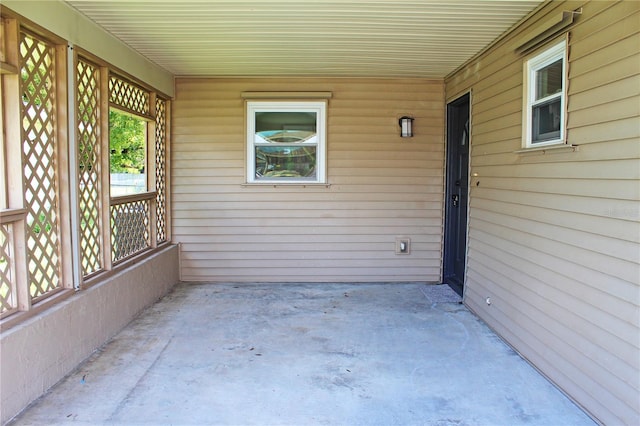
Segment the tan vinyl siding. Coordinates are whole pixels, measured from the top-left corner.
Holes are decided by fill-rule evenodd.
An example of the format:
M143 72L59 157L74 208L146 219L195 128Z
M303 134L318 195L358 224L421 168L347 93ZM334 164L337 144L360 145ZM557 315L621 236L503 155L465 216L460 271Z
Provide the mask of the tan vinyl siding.
M640 2L554 2L546 5L488 51L446 79L446 99L472 89L471 183L468 262L464 301L530 361L601 422L608 424L635 424L640 416L640 179ZM567 142L579 146L577 151L517 154L522 146L522 65L529 56L519 56L514 49L541 30L552 17L581 6L583 11L569 31L569 60ZM536 51L539 52L562 38L561 34Z
M176 83L176 98L173 104L172 186L173 194L173 240L181 243L182 280L247 282L302 281L308 282L411 281L437 282L441 275L442 209L444 144L444 83L438 80L330 79L200 79L179 78ZM329 186L245 186L245 126L243 93L253 91L328 91L333 93L328 105L327 170ZM402 115L414 115L414 138L400 139L398 119ZM395 237L411 237L411 254L395 255Z

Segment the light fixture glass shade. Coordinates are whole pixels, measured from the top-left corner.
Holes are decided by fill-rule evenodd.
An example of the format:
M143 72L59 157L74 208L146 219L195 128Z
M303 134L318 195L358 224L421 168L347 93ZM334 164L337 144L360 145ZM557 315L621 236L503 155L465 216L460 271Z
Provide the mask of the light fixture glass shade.
M399 125L401 129L400 136L403 137L412 137L413 135L412 124L414 119L408 116L404 116L399 119Z

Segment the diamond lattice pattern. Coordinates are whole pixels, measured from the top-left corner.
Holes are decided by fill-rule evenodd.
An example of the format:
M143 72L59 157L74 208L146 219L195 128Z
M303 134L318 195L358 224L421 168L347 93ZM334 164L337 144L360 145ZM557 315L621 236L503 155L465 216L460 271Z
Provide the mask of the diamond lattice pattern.
M115 263L116 262L147 248L150 247L150 205L149 200L139 200L121 204L116 204L111 206L111 218L112 258Z
M155 158L156 174L156 221L157 243L165 242L167 238L166 231L166 101L157 98L156 103L156 121L155 150L156 160Z
M20 51L21 67L23 170L24 174L25 204L27 210L27 252L30 294L33 298L41 296L61 286L60 271L60 253L58 199L56 184L56 160L55 83L55 49L45 42L25 33L21 33Z
M12 237L11 233L12 229L12 224L2 224L0 227L0 313L3 313L16 307L15 300L15 284L12 280L13 275L12 272Z
M110 102L114 104L134 112L144 115L149 115L150 111L150 93L124 80L112 75L109 79L109 84Z
M82 271L83 277L102 269L100 226L100 149L99 126L99 68L79 59L77 66L77 98L78 146L79 184L78 192L80 215L80 238Z

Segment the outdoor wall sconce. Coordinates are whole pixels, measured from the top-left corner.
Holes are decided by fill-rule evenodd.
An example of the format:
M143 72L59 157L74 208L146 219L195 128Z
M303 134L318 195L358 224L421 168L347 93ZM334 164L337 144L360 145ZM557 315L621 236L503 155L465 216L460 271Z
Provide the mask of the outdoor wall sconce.
M404 138L409 137L413 137L412 122L413 124L414 118L408 116L404 116L399 119L399 125L401 129L400 134L400 136Z

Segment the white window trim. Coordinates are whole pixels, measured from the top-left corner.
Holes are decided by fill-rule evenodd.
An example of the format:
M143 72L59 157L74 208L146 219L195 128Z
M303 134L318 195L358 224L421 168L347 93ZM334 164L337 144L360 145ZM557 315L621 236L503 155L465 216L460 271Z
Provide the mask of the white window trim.
M567 115L566 108L567 72L567 56L566 39L561 42L555 45L527 61L524 67L524 77L523 134L523 148L528 149L552 145L566 144L566 119ZM560 96L560 137L556 139L540 142L532 142L533 108L536 104L548 101L549 99ZM535 73L539 70L549 65L558 60L562 58L562 89L560 93L535 101L536 85Z
M246 180L247 184L285 185L290 184L300 185L327 184L326 137L326 117L327 101L246 101ZM318 139L316 151L316 179L312 180L305 179L285 178L268 178L256 179L255 160L255 147L254 143L255 127L255 112L278 112L286 112L291 111L314 112L317 114L316 130Z

